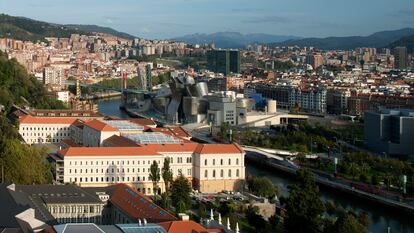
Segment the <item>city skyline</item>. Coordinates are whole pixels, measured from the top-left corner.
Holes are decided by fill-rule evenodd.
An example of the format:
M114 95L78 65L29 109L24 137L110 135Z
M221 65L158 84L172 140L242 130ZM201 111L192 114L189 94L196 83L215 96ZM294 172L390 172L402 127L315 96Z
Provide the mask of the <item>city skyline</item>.
M383 0L375 1L375 11L370 10L374 1L359 2L355 0L344 2L337 1L328 3L322 0L312 2L303 0L289 1L270 1L264 0L252 2L245 0L228 0L224 1L212 0L180 0L166 1L162 0L152 1L140 1L124 0L115 2L107 0L80 1L76 0L68 2L64 1L59 2L48 0L33 2L26 0L5 0L0 2L0 6L5 14L27 17L46 22L65 24L93 24L110 27L139 37L162 39L167 39L195 33L211 33L223 31L233 31L243 33L265 33L277 35L291 35L303 37L352 36L364 36L379 31L413 27L414 21L411 16L414 12L414 3L408 0L390 1ZM337 12L333 9L342 9Z

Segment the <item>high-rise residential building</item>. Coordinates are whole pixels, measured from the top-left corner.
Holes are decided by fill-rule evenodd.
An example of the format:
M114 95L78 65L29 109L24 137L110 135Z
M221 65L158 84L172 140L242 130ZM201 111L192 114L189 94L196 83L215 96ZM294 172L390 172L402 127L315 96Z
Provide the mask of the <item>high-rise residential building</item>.
M310 54L306 56L306 63L310 65L315 69L323 65L324 61L323 56L319 54Z
M395 64L395 68L398 69L406 69L408 65L408 52L406 47L395 47L394 50Z
M45 85L50 84L63 85L65 80L64 77L64 73L62 69L56 67L52 67L48 66L50 67L45 67L43 70L43 82Z
M208 51L207 55L208 67L211 71L218 73L222 73L225 75L227 75L231 73L240 73L240 52L237 50L224 50L218 49L220 50L212 50Z

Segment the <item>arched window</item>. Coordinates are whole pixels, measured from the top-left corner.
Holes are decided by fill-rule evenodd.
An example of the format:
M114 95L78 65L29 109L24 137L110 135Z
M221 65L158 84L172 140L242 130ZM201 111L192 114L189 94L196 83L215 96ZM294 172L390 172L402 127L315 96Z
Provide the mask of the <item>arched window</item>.
M206 179L208 176L208 170L205 170L205 175L204 175Z
M228 165L231 165L231 159L228 160Z
M224 176L224 172L225 171L221 170L220 175L220 177L223 177Z
M239 165L239 159L237 157L236 161L236 165Z
M232 174L230 173L232 173L230 168L228 171L228 177L231 177Z
M216 172L217 171L213 170L213 178L217 177L216 176Z
M215 159L213 159L213 165L215 165Z
M236 177L239 177L240 176L239 171L239 169L237 169L236 172Z
M220 160L220 165L223 165L223 159Z
M205 166L207 166L207 159L205 159L205 163L204 161Z

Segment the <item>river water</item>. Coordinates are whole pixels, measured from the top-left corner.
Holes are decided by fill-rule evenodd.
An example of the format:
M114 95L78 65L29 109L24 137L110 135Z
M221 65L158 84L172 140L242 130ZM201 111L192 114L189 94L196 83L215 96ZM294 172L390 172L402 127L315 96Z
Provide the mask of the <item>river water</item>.
M414 233L414 216L409 216L393 211L389 211L379 206L349 197L325 190L321 190L321 196L323 200L333 201L338 204L347 209L353 209L357 211L364 211L368 213L369 217L369 232L376 233L387 233L387 228L391 227L391 233ZM249 163L250 164L246 164L246 171L252 175L268 177L274 184L278 186L281 195L288 195L288 185L294 182L291 177L285 175L275 170L265 169ZM97 101L100 112L106 115L116 116L127 119L128 115L119 109L120 98L114 98L110 99L103 99Z

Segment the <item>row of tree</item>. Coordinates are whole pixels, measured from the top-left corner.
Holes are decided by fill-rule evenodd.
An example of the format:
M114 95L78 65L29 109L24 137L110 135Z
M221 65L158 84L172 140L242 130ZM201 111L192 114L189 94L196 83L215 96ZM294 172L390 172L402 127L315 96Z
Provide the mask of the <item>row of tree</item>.
M150 167L150 172L149 177L153 184L154 200L160 204L163 208L167 209L171 209L170 200L172 205L175 209L176 213L183 213L191 208L191 192L192 190L191 185L187 178L180 172L177 178L173 180L173 173L170 167L170 158L164 159L163 167L160 170L158 163L154 160ZM161 194L161 199L159 202L157 198L160 192L160 188L159 185L161 177L162 177L164 184L165 192Z

